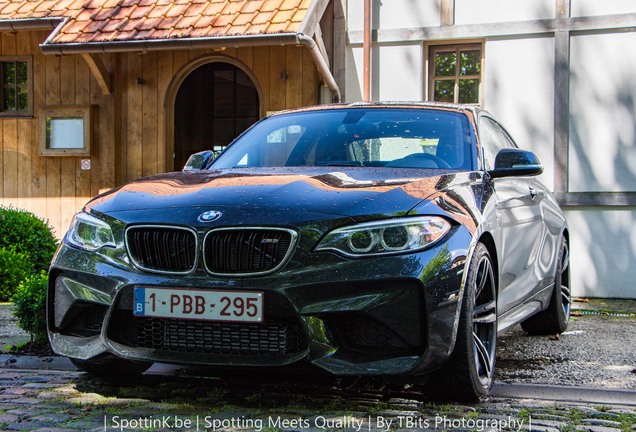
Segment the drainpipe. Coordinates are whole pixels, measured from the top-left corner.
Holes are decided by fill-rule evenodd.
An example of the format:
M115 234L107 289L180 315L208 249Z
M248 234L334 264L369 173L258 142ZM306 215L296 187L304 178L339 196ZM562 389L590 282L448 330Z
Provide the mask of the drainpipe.
M318 46L312 38L303 34L299 34L297 35L299 43L308 48L320 74L331 91L335 102L341 102L341 92L331 72L327 63L322 55Z
M364 0L364 18L363 41L363 100L368 103L371 99L371 0Z

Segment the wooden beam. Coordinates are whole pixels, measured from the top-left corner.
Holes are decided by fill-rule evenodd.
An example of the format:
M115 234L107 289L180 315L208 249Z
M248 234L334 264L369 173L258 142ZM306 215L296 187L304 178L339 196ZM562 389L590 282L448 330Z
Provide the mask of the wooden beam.
M569 142L569 126L570 106L569 102L570 82L570 31L560 31L555 33L554 108L554 185L555 192L562 193L567 193L569 185L568 174Z
M441 0L440 15L440 21L442 26L453 26L455 23L455 0Z
M364 0L364 21L363 40L363 101L371 101L371 61L372 49L371 45L372 31L372 7L371 0Z
M86 53L81 54L87 64L92 74L104 95L109 95L113 93L112 83L110 75L105 65L101 59L96 54Z
M330 63L328 54L324 41L322 31L320 26L317 26L316 31L314 37L314 39L318 47L321 54L324 58L327 65L330 69Z
M555 193L555 197L561 206L566 207L615 207L636 206L636 192L582 192L578 193Z
M332 68L334 77L341 91L343 100L346 100L346 55L347 51L346 30L347 25L346 18L346 3L345 5L346 0L336 0L334 3L334 15L333 38L332 46L333 48L333 64Z
M556 0L556 15L555 13L556 18L566 18L570 17L571 5L571 0Z
M560 31L578 32L612 30L621 31L636 31L636 13L583 17L561 18L526 21L460 25L378 30L373 32L372 40L381 44L443 40L463 39L550 34ZM363 45L363 31L352 31L347 34L350 45Z

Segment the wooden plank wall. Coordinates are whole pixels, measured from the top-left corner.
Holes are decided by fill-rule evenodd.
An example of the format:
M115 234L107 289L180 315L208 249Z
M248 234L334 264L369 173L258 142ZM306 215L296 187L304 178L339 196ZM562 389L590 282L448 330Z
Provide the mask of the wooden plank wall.
M140 177L169 170L166 161L166 95L175 76L186 68L189 63L204 56L224 56L237 59L253 72L261 91L261 113L318 103L319 77L311 56L302 46L281 46L229 49L221 51L204 50L151 52L143 54L123 53L100 56L112 74L115 94L104 96L80 55L55 56L42 54L38 46L48 37L46 32L0 33L0 56L31 55L33 60L34 118L0 118L0 205L26 209L50 221L58 238L64 234L72 217L90 198L103 191ZM94 105L93 127L94 131L91 149L91 170L81 170L80 161L86 157L41 157L39 147L38 108L47 105L88 105ZM281 71L286 73L286 79L281 79Z
M38 47L48 36L48 32L24 32L0 33L0 56L32 56L34 118L0 118L0 170L2 174L0 182L0 205L26 209L49 221L54 228L56 236L61 237L67 228L74 213L80 209L86 201L103 189L115 186L111 167L115 164L112 155L115 143L112 129L113 99L102 95L87 66L80 56L44 56ZM84 105L95 104L94 133L91 158L92 170L80 170L81 157L40 157L38 108L47 105Z
M262 116L267 112L316 104L318 100L319 79L315 64L308 51L301 46L273 46L233 49L147 52L143 54L133 53L122 53L117 56L116 75L116 94L119 99L119 124L121 128L118 132L120 139L119 160L116 178L119 184L144 176L173 169L167 162L166 152L171 151L166 142L166 103L173 103L165 98L174 78L188 68L190 63L207 56L224 57L238 60L253 73L261 90ZM281 72L286 72L287 79L281 79Z

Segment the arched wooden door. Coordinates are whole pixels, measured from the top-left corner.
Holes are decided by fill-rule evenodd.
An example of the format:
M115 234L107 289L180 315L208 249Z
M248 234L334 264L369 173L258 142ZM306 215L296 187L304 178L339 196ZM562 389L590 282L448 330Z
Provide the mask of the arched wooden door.
M203 150L221 150L226 146L238 135L259 119L259 98L257 89L251 78L240 68L230 63L215 61L199 66L187 75L181 84L176 95L174 109L174 170L181 170L190 155Z

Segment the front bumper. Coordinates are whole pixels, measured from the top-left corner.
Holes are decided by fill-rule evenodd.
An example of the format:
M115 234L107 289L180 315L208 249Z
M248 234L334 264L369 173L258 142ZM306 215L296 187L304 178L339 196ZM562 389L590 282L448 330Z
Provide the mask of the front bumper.
M129 359L181 364L248 366L279 366L304 361L339 375L398 375L425 372L440 365L448 357L454 345L464 267L471 237L467 230L459 226L441 245L415 254L356 260L347 259L328 253L314 254L310 263L290 262L275 274L249 278L215 278L203 272L182 276L151 275L103 260L95 261L94 255L63 245L55 258L50 275L48 313L49 335L52 347L58 354L86 360L108 353ZM146 286L206 289L257 290L264 293L265 318L263 324L211 322L133 316L132 310L134 286Z

